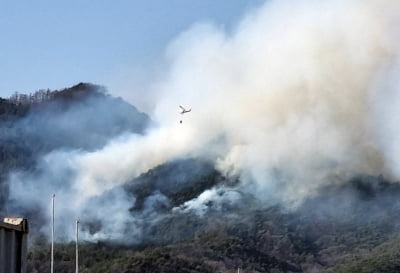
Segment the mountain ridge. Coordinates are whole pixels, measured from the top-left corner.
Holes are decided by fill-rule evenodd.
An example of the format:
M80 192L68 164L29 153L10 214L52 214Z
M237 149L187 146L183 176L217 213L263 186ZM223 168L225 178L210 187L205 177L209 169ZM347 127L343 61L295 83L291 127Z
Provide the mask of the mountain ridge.
M77 150L84 150L89 151L97 149L107 144L110 139L119 135L128 133L137 134L143 134L145 130L151 123L151 119L145 114L140 112L133 106L120 98L115 98L107 94L105 88L98 85L86 83L80 83L71 87L60 90L40 90L29 95L15 94L8 99L0 98L0 188L4 189L0 192L0 210L4 215L5 202L8 192L7 177L10 172L22 170L34 171L39 159L46 154L58 149Z

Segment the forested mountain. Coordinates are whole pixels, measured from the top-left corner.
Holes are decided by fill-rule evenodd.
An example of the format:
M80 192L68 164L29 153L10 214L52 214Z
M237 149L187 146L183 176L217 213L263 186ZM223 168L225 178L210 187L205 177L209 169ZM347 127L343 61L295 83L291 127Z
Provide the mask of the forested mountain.
M276 206L260 210L256 204L239 207L227 207L222 210L211 210L201 217L188 213L171 214L156 224L148 227L150 240L145 244L133 244L129 246L104 241L96 243L81 242L81 272L88 272L237 272L238 267L243 272L353 272L358 273L365 272L398 272L400 267L399 257L400 253L400 222L398 218L400 211L400 187L385 180L381 177L357 177L344 186L324 188L316 197L307 199L298 209L289 210ZM45 272L49 265L49 245L38 241L29 253L29 265L31 272ZM70 272L74 267L74 243L57 245L57 272ZM156 177L158 172L165 173L164 166L142 176L139 180L144 181ZM206 178L200 178L198 184L201 180L213 183L221 178L216 173ZM147 185L141 184L136 190L143 187L142 192L148 191ZM184 199L185 193L184 189L181 195Z
M241 272L394 272L400 272L400 185L380 176L358 175L344 182L323 187L300 203L290 207L278 203L264 204L250 192L241 190L240 177L226 176L218 170L210 159L186 156L162 163L129 180L111 187L106 191L89 198L82 213L81 230L85 235L80 244L80 272L193 272L237 272L239 267ZM104 89L95 85L82 83L70 88L54 91L44 90L28 95L14 94L10 99L0 99L0 165L1 177L0 214L7 214L9 206L18 207L18 203L31 201L9 199L10 175L29 178L31 183L38 183L48 175L53 179L65 175L60 172L71 169L56 168L47 173L42 169L51 166L53 162L42 163L43 158L54 151L95 152L103 147L113 138L128 135L143 135L152 123L149 117L121 99L108 95ZM32 205L31 210L26 210L31 226L28 259L28 272L49 272L50 246L45 234L45 218L42 208ZM68 239L58 240L55 253L55 272L73 272L75 266L75 244ZM68 187L61 178L57 187ZM74 203L58 205L74 209ZM44 187L39 185L29 185L30 189ZM67 178L72 180L76 174L67 174Z
M149 117L121 99L112 97L100 86L86 83L81 83L70 88L52 91L46 90L40 90L29 95L15 94L8 99L0 98L0 186L1 190L0 197L0 211L4 211L8 187L5 183L6 178L10 171L33 169L38 158L55 149L77 149L92 150L103 146L112 138L126 132L141 134L150 123Z

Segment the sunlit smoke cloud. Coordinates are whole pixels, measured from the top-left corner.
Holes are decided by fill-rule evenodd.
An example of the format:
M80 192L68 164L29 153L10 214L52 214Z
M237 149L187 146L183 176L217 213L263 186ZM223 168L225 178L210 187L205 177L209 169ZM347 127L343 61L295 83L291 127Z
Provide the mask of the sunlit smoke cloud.
M196 141L210 141L222 136L225 142L218 159L222 171L233 171L242 176L242 180L250 185L254 192L268 198L278 195L284 200L295 201L310 194L321 185L346 179L359 173L383 173L386 159L376 141L375 124L371 123L371 109L374 103L370 98L376 79L381 72L396 56L397 46L393 38L395 31L393 23L398 19L395 11L400 7L393 1L270 1L255 13L246 17L238 27L236 33L230 36L213 26L200 24L183 34L169 47L168 54L172 64L168 80L160 84L162 96L154 115L164 124L173 124L176 117L165 114L180 100L196 109L191 116L189 126L196 131Z

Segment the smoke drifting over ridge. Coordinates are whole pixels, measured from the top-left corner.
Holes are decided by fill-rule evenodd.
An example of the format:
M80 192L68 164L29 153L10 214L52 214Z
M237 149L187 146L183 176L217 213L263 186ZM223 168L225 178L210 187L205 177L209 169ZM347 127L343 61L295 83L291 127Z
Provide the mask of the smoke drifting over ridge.
M382 146L379 140L386 132L377 132L377 125L395 115L385 115L382 110L374 112L378 100L384 105L380 108L391 109L380 99L388 95L386 82L393 79L386 77L388 70L395 69L398 47L394 25L399 5L391 1L325 1L272 1L244 20L233 36L227 36L222 32L210 26L200 25L184 34L171 47L170 52L173 63L169 79L162 87L165 91L156 111L156 115L163 124L174 121L163 115L174 103L177 97L199 109L194 112L189 126L194 127L196 139L208 141L223 134L226 145L219 155L219 167L223 170L232 170L241 176L243 181L251 181L264 197L281 195L279 199L293 201L311 193L318 186L339 179L345 179L359 173L381 173L392 175L395 168L389 168L393 161L385 156L385 151L394 149ZM277 170L281 173L278 177L274 174ZM393 99L389 94L388 104Z
M156 106L151 116L158 125L148 129L145 135L127 134L113 139L104 147L95 151L55 151L44 157L38 168L43 170L43 174L34 176L26 173L14 173L10 178L12 198L38 204L45 210L49 210L48 201L45 197L56 191L63 217L78 217L85 211L90 219L91 212L84 207L88 201L111 190L114 194L111 202L97 209L109 217L104 226L111 229L117 223L134 224L136 220L128 213L130 203L126 194L115 188L158 165L178 158L199 157L213 160L219 170L228 176L240 176L239 190L255 195L260 201L268 203L280 202L291 205L314 193L321 186L344 181L357 174L383 174L394 179L400 179L397 133L400 129L397 121L398 85L395 79L399 69L398 62L399 44L397 40L400 9L400 2L389 0L331 0L325 1L309 0L285 1L268 1L261 7L246 16L233 33L226 33L218 27L208 24L195 25L171 43L166 54L169 69L164 78L152 86L156 91ZM183 118L183 123L179 124L180 117L176 109L179 104L190 106L194 110ZM53 173L61 181L58 185L46 178ZM28 183L33 187L31 191L23 190ZM195 200L188 205L200 203Z

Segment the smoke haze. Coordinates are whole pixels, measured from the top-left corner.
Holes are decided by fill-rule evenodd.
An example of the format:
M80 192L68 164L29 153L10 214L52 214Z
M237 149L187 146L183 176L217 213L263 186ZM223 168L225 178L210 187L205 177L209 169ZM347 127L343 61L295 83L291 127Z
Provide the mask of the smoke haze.
M236 187L241 191L252 195L265 204L282 203L288 206L296 205L321 187L335 183L341 183L358 174L374 175L382 174L396 180L400 178L399 167L400 143L395 137L399 131L398 112L399 97L398 88L398 32L400 4L393 0L330 0L326 1L308 0L268 1L257 10L247 14L231 34L214 25L199 23L177 37L166 50L167 71L151 85L155 108L150 115L155 122L143 135L127 133L111 139L102 147L93 151L77 150L56 150L44 156L38 165L39 174L18 171L10 176L11 199L26 200L26 207L34 203L49 214L49 198L54 191L57 195L57 209L64 218L91 217L100 213L108 216L103 230L87 237L96 239L106 234L111 238L117 238L125 232L124 227L137 224L140 219L155 219L160 216L149 217L155 203L169 202L164 196L155 194L148 202L144 214L136 217L128 212L134 198L121 191L119 187L158 165L181 158L196 158L211 159L218 170L228 177L240 177L240 183ZM212 198L238 200L238 195L231 192L223 197L218 188L210 189L178 209L183 211L198 208L201 215L204 210L203 204ZM192 108L192 112L181 116L177 105ZM110 195L109 201L97 202L93 201L104 194ZM97 206L87 207L95 202Z

